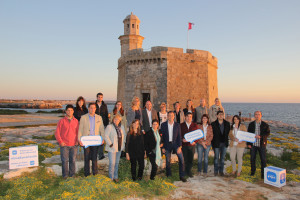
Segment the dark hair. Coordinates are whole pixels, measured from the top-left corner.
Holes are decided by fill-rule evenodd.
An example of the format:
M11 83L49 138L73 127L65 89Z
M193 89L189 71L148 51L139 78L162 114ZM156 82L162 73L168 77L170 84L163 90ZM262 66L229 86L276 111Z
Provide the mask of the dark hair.
M103 96L103 93L99 92L100 93L97 93L96 97L101 96Z
M90 103L89 103L88 107L92 106L90 105L95 105L96 108L96 103L92 103L94 102Z
M133 124L137 122L138 120L138 122L141 120L136 119L133 121L132 122L129 128L129 134L132 135L141 135L141 127L139 122L139 126L137 130L137 133L134 132L133 128Z
M113 114L116 115L117 114L117 110L116 105L119 103L121 103L120 113L123 117L124 116L124 112L123 105L121 101L117 101L115 104L113 111Z
M237 118L239 121L239 123L237 128L239 128L241 123L241 119L238 115L234 115L232 119L232 124L231 129L233 129L233 125L235 124L234 119L235 118Z
M79 110L80 110L80 107L78 103L79 101L83 101L82 110L86 110L87 108L86 109L86 104L85 99L81 96L80 95L77 99L76 104L76 109Z
M152 120L152 126L154 122L157 122L159 125L159 121L157 119L153 119L155 120Z
M180 104L179 101L176 101L173 105L175 109L175 106L177 103Z
M219 110L218 112L217 110L217 115L221 113L225 113L221 110Z
M210 124L209 117L207 114L203 114L201 118L201 120L200 124L203 125L203 118L206 117L208 119L207 124Z
M189 98L186 102L186 108L188 108L188 105L187 105L189 101L193 101L190 99ZM191 108L193 112L194 110L193 105L191 105Z
M168 111L167 115L169 115L171 113L175 114L174 113L174 111Z
M185 117L189 115L194 115L190 112L186 112L185 115Z
M70 108L73 109L74 112L74 108L73 105L69 104L68 104L65 109L66 110Z

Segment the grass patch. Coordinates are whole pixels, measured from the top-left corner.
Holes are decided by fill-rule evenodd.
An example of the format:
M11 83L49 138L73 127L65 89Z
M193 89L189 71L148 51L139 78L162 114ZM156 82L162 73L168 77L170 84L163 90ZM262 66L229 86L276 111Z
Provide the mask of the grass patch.
M10 115L25 114L29 114L27 111L23 110L16 110L4 109L0 109L0 115Z
M57 109L59 110L45 111L40 110L35 113L51 114L56 114L61 113L65 113L65 111L61 109Z
M0 198L7 199L111 199L113 200L122 199L126 197L143 197L148 199L160 196L168 195L175 187L169 179L159 176L153 181L145 180L134 182L131 180L130 167L130 162L122 158L119 169L120 183L117 184L113 182L105 175L100 175L85 177L80 172L78 177L65 180L52 173L47 172L45 168L41 167L36 171L32 173L23 174L22 177L10 180L1 180L0 187L1 187ZM173 164L172 168L178 168L178 164Z
M51 124L40 124L30 125L26 125L12 126L0 127L0 129L5 129L9 128L9 129L24 128L33 127L48 126L57 126L57 123L53 123Z
M32 139L36 139L51 140L56 140L54 133L53 135L41 136L37 136L33 135L32 138Z
M300 182L300 176L290 173L292 169L299 168L300 166L300 153L296 151L292 152L284 151L282 155L279 157L274 156L271 154L267 153L266 158L267 156L267 166L274 166L282 168L287 170L287 181L291 181ZM237 177L237 179L249 182L254 183L262 179L260 177L261 175L261 168L260 159L259 155L257 155L256 160L256 172L254 176L250 176L251 171L250 154L248 153L243 155L243 163L241 175L240 177ZM232 166L231 166L226 169L227 174L232 172Z

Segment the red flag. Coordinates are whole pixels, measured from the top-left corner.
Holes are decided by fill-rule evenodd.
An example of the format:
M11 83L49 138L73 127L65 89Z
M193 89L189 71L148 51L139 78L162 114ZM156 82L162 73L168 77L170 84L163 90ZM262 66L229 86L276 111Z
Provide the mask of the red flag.
M189 21L188 26L188 30L191 30L192 29L192 25L194 25L194 23L190 23Z

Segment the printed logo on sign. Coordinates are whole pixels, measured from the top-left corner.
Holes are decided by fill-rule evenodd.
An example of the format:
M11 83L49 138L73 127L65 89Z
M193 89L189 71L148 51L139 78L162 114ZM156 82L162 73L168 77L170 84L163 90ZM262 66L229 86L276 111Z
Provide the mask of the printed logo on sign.
M30 161L30 165L34 165L34 161Z
M271 182L276 182L276 174L272 172L268 171L267 174L267 180Z
M12 155L17 155L17 150L13 150L12 153Z
M286 179L286 176L285 175L287 174L283 173L280 175L280 184L281 184L285 183Z

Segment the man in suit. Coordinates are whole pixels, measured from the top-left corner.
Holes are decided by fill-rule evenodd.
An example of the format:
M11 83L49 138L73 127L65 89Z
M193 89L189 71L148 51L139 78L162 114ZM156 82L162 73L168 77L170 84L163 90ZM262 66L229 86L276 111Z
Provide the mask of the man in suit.
M95 113L100 116L102 117L102 120L105 128L108 125L109 121L108 115L108 111L107 106L103 100L103 94L101 93L99 93L96 95L97 99L95 103L96 107L96 109ZM99 160L101 160L105 158L104 153L104 145L101 145L98 150L99 156Z
M96 108L96 104L94 103L90 103L88 107L89 113L86 114L82 116L80 121L78 133L78 140L81 146L83 146L82 142L81 141L81 136L89 136L100 135L103 139L104 133L104 127L102 119L102 117L96 114L95 115ZM89 177L90 173L90 160L92 160L92 171L94 176L98 173L97 162L97 155L99 147L103 146L104 140L103 140L102 144L99 146L91 146L87 148L84 148L84 175Z
M144 134L148 132L152 126L152 122L154 119L158 120L157 112L156 110L152 108L152 104L151 101L148 100L146 103L145 108L146 106L146 108L142 110L143 126L143 130Z
M256 169L256 155L258 150L261 161L261 177L263 180L264 176L264 169L266 166L266 152L267 138L270 134L270 130L269 125L265 122L261 120L262 116L262 115L261 111L256 111L254 114L255 117L255 121L251 122L248 127L248 132L253 133L255 133L256 142L254 143L247 143L247 144L250 149L250 153L251 159L250 157L251 165L251 176L254 176Z
M183 183L187 181L184 176L185 167L184 164L184 160L181 148L182 147L181 134L180 124L175 122L174 121L174 112L169 110L168 115L168 121L165 122L161 124L161 128L162 136L163 143L162 152L165 153L166 159L166 173L167 177L172 175L170 163L171 156L172 152L176 153L177 156L179 161L179 173L180 179Z
M230 123L224 119L224 112L222 111L218 111L217 114L217 120L215 121L211 124L213 129L213 136L212 145L214 152L214 175L217 176L219 172L219 176L224 176L224 163L226 152L228 145L228 137L230 130Z

